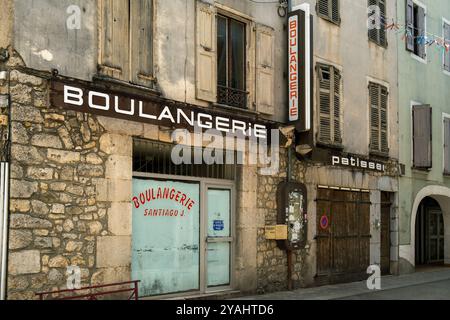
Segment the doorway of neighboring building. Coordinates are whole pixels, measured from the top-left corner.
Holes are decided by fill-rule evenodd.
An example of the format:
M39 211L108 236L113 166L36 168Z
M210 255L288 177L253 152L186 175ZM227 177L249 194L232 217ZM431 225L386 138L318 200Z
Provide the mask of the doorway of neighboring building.
M382 275L388 275L391 273L390 266L391 236L391 210L392 206L391 193L383 192L381 194L381 234L380 257Z
M427 265L444 265L444 223L442 211L438 202L432 198L428 197L423 200L418 209L416 220L416 247L415 245L416 266Z

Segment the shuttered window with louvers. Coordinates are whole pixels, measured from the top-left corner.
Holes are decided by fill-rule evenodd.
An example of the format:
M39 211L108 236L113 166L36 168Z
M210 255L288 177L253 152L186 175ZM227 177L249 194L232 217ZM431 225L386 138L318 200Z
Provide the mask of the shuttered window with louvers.
M339 0L318 0L317 3L317 7L316 5L318 15L323 18L336 24L340 24L340 15Z
M319 124L318 141L327 144L341 144L342 140L341 125L341 76L339 70L332 66L326 65L318 65L318 102L319 108L318 113Z
M388 132L388 92L387 88L381 85L373 83L369 83L370 116L370 151L386 154L389 153Z
M369 40L370 40L381 46L387 46L386 27L386 4L385 0L368 0L368 7L376 7L380 10L376 12L369 12L369 17L374 17L379 20L376 26L369 24L369 31L368 29ZM379 16L377 16L378 14L379 12Z

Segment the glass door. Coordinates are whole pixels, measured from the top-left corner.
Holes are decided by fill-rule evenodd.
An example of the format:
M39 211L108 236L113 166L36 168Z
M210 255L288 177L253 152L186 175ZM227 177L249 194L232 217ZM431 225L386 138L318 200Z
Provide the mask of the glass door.
M207 205L206 203L207 213L207 226L206 249L206 287L210 290L231 286L232 255L233 239L232 189L228 188L212 187L207 187L206 191Z

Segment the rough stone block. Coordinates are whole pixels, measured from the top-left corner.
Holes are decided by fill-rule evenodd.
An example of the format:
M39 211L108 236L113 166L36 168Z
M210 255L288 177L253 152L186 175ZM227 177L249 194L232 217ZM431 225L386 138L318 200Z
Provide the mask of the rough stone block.
M119 203L113 202L111 207L108 211L108 228L111 233L117 236L130 236L132 233L132 204L128 202L123 203Z
M126 267L130 266L131 262L131 236L106 236L97 238L97 268L122 267Z
M9 254L8 266L8 270L9 274L13 275L30 274L34 274L39 273L41 269L41 265L40 252L37 250L29 250L27 251L13 252Z

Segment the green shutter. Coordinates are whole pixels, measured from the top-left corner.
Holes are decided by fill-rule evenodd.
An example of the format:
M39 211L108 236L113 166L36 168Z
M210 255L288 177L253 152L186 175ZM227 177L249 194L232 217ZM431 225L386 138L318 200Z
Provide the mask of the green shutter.
M380 91L378 85L374 84L370 84L369 87L370 112L370 132L371 130L370 149L373 151L379 151L381 143L380 140L380 115L379 111Z

